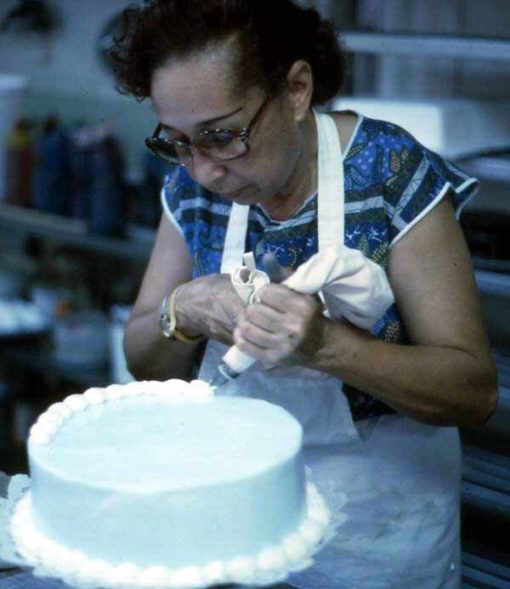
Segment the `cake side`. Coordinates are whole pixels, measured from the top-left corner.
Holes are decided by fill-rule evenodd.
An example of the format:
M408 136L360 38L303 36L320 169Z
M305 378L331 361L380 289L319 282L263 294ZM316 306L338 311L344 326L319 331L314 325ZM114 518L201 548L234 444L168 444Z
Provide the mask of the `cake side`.
M128 561L139 567L162 566L173 568L188 566L201 566L211 561L254 555L266 548L281 543L285 536L297 529L305 516L304 487L297 458L263 475L235 483L170 493L150 493L145 495L126 493L109 493L103 489L93 489L59 480L52 480L51 473L44 473L41 480L34 482L33 501L33 517L38 530L67 548L80 550L90 559L103 559L114 566ZM55 506L48 510L47 504Z

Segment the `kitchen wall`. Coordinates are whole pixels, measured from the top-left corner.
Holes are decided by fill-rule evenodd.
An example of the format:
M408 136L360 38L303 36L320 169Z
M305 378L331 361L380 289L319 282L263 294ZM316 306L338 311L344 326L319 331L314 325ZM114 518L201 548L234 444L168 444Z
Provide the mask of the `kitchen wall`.
M98 43L100 35L107 22L123 8L133 3L127 0L53 0L49 3L55 10L61 21L60 28L49 37L37 33L8 30L0 34L0 72L24 74L29 77L29 88L24 100L23 109L28 116L36 118L43 117L49 112L57 112L66 123L73 124L79 121L90 122L113 121L120 137L128 148L130 174L136 179L141 173L139 154L144 150L143 138L153 130L155 119L149 102L139 104L131 98L120 95L115 89L113 80L98 58ZM0 0L0 22L17 3L13 0Z

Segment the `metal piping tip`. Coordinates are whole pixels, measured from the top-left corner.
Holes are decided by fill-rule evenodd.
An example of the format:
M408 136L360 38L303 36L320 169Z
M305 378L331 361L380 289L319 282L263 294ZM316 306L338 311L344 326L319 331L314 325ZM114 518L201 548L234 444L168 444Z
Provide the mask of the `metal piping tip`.
M238 377L239 373L230 368L225 362L221 362L218 366L216 372L208 383L211 388L217 388L224 385Z

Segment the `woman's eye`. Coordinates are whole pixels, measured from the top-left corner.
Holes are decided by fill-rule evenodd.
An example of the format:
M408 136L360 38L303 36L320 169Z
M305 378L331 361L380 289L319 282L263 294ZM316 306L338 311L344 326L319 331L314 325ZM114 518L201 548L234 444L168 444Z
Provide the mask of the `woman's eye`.
M205 134L200 137L200 142L202 146L210 148L220 148L230 144L233 138L233 132L226 130L219 130L209 133Z
M165 140L173 141L181 143L188 143L188 141L186 137L182 135L179 135L166 129L163 129L160 133L159 137Z

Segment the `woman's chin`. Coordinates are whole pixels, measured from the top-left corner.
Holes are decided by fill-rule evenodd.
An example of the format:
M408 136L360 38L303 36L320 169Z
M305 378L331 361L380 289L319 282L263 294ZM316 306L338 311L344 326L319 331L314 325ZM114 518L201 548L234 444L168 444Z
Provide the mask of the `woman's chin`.
M248 205L256 204L259 200L259 196L256 191L251 188L246 188L235 191L229 192L222 192L221 195L226 199L237 204Z

